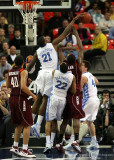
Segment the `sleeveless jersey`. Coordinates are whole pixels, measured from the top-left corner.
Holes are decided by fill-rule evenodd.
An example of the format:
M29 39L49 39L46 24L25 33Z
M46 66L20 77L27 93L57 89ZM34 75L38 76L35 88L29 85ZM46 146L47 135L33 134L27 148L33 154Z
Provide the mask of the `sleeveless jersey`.
M67 63L68 67L68 71L71 71L72 73L76 78L76 88L77 90L81 90L81 77L82 73L79 68L78 64L75 60L75 64L74 65L70 65L72 64Z
M86 72L82 74L87 77L88 80L87 85L86 83L83 87L84 94L83 92L84 96L83 94L85 100L86 99L87 99L91 97L97 97L97 90L95 82L94 77L90 72Z
M43 47L38 48L37 52L37 56L41 64L41 69L52 70L57 69L58 62L58 58L57 53L52 44L53 43L48 43Z
M69 73L70 72L65 73L65 74L59 71L60 70L55 70L53 81L53 89L52 93L55 95L59 96L60 97L64 97L64 99L67 95L67 92L72 83L73 79L73 74Z
M22 95L20 96L28 97L28 95L24 92L21 90L20 81L20 74L23 70L23 68L17 67L13 67L8 73L9 78L11 86L11 96L17 96Z

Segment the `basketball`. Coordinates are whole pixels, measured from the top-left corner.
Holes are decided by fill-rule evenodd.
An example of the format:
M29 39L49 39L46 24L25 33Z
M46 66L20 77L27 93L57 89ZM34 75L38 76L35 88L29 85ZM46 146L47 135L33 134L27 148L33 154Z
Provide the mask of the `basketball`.
M86 12L83 16L83 17L80 18L82 23L90 23L92 19L90 14Z

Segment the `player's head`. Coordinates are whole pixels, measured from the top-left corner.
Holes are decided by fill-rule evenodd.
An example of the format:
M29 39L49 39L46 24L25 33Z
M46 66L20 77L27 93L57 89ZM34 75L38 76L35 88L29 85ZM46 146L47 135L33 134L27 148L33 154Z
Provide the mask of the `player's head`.
M42 36L38 39L37 43L39 47L44 47L45 45L45 38L46 37Z
M75 63L76 59L74 55L72 54L68 54L67 58L67 62L72 65L73 64Z
M66 63L64 62L63 63L62 62L60 66L60 70L62 73L66 73L68 69L68 67Z
M24 60L22 55L18 55L18 57L17 55L14 61L15 65L16 66L22 66L24 64Z
M82 72L87 71L90 67L90 62L89 62L85 60L83 60L82 65Z

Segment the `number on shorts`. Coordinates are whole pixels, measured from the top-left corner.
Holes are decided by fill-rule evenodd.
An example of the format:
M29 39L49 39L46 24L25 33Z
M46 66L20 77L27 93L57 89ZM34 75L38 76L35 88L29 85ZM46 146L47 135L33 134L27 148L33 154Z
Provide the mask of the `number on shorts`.
M11 80L11 85L13 85L13 88L18 87L19 87L19 86L18 82L17 77L12 77Z
M42 57L43 58L44 58L43 62L47 62L52 60L52 59L49 52L47 54L43 54Z
M76 102L78 106L79 104L79 98L80 97L76 96Z
M67 83L63 82L62 82L58 80L57 83L59 83L55 86L56 88L65 90L67 86Z

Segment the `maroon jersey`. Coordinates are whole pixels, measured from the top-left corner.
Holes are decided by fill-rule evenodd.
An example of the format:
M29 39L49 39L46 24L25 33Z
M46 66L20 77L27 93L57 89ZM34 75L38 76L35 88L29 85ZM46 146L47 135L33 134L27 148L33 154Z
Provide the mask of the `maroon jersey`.
M75 64L73 65L71 65L67 63L68 67L68 71L71 71L72 73L76 78L76 94L72 94L71 92L68 92L67 97L67 101L63 114L63 118L68 119L74 118L76 119L80 119L85 117L85 114L83 110L82 109L82 103L81 88L81 77L82 73L79 68L78 64L75 60Z
M20 96L28 97L28 95L24 92L21 90L20 81L20 73L25 69L18 67L13 67L9 72L8 74L10 82L11 88L11 96L17 96L22 95Z
M81 91L81 79L82 71L80 71L79 67L77 62L75 60L75 64L73 65L67 63L68 67L68 71L71 71L72 73L76 78L76 89Z

